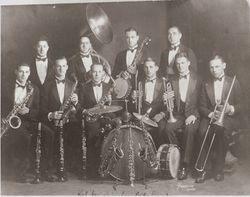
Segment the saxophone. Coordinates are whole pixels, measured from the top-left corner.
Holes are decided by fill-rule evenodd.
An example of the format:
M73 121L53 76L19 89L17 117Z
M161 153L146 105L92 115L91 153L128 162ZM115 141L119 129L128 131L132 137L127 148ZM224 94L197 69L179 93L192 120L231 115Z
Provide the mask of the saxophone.
M2 119L1 122L1 138L11 126L12 129L18 129L21 125L21 120L19 116L17 116L18 111L27 104L30 98L33 94L34 89L30 81L27 81L27 86L28 92L26 96L21 103L17 104L15 104L13 108L9 114L8 113L7 117ZM14 122L17 122L17 125L14 125Z
M113 169L115 165L118 161L120 159L124 157L124 153L121 147L123 145L121 144L119 148L117 145L117 137L119 136L120 132L120 130L117 130L115 133L111 146L108 149L107 154L103 157L98 171L101 176L102 177L106 177Z

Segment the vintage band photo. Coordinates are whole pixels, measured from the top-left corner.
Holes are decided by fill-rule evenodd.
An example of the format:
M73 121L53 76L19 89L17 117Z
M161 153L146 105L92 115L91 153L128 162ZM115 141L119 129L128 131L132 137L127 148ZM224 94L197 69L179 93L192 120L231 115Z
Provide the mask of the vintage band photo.
M8 1L2 0L0 4L1 22L1 195L145 195L250 195L250 25L250 0L175 0L141 1L105 0L81 1L57 0L31 1L20 0Z

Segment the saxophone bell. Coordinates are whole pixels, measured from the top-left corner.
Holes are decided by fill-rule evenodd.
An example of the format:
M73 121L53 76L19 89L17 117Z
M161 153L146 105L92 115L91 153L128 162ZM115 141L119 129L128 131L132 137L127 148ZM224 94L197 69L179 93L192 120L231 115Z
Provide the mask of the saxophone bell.
M22 122L19 116L15 115L13 115L9 118L8 122L11 128L14 129L18 129L21 125Z

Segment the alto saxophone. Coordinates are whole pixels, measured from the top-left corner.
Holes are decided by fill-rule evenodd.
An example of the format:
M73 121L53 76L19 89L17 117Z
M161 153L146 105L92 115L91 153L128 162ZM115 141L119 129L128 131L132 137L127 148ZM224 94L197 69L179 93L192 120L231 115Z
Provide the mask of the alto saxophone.
M174 98L170 98L165 101L164 102L164 106L165 104L169 113L169 117L168 122L173 123L177 121L175 117L173 116L174 102ZM172 87L170 82L166 80L166 78L164 77L162 78L163 82L164 92L167 93L171 91L172 91ZM167 85L166 83L167 81Z
M30 81L27 81L27 85L28 92L26 96L21 103L17 104L16 103L11 111L7 116L7 117L2 119L1 122L1 138L4 135L9 128L16 129L18 129L21 125L21 120L19 116L17 116L18 111L25 106L28 102L30 98L33 94L34 89ZM16 127L13 122L17 122L17 123ZM14 121L15 120L17 121Z
M117 130L115 134L113 139L112 144L108 149L108 150L104 157L103 156L98 172L99 170L99 174L103 177L107 176L113 169L115 165L118 161L120 159L124 157L124 153L121 147L123 145L121 144L119 148L117 145L117 139L120 133L120 130Z

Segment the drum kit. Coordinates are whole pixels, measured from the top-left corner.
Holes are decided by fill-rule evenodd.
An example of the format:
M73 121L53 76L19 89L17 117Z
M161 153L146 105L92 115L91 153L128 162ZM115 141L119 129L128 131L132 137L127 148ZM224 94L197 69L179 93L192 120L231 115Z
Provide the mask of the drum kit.
M158 151L150 134L146 129L147 126L152 127L158 127L158 124L149 118L147 113L143 115L139 113L133 113L136 120L140 122L139 127L129 118L128 119L118 126L117 125L108 132L104 138L101 153L101 161L99 171L100 175L104 177L109 175L117 180L124 182L130 182L131 186L133 186L134 181L143 180L145 181L145 177L159 173L161 178L176 178L178 170L180 158L179 148L175 145L171 145L165 144L161 145ZM86 113L90 115L99 118L106 114L118 112L125 108L125 112L128 117L132 116L128 111L128 102L127 98L130 94L133 86L129 80L124 80L118 77L115 81L116 86L113 89L114 98L112 102L118 105L98 105L87 110ZM112 27L108 17L102 9L95 5L91 4L87 6L87 19L90 29L98 40L103 44L109 43L113 37ZM116 103L125 102L124 108Z

